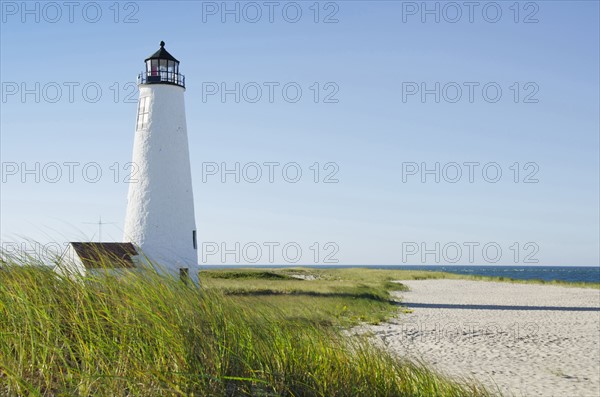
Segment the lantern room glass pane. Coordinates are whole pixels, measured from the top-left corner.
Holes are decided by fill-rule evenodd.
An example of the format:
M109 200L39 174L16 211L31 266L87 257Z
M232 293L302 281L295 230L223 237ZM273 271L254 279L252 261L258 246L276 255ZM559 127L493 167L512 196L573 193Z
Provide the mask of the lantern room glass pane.
M168 69L167 67L168 73L168 79L170 82L174 82L175 77L174 72L174 61L170 60L168 62Z
M158 60L156 59L152 59L151 62L151 71L152 76L156 76L158 73L157 74L158 68Z
M161 79L161 81L168 81L167 62L167 60L165 59L160 59L159 68Z

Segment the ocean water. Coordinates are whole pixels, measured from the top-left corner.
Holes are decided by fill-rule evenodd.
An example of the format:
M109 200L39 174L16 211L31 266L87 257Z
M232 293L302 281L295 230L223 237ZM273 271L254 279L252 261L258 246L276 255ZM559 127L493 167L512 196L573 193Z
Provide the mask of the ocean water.
M557 280L571 282L581 282L600 283L600 266L583 267L567 266L457 266L435 265L333 265L299 265L297 266L322 268L358 268L365 267L379 269L418 270L423 270L454 273L459 274L489 276L528 280L537 279L548 281ZM204 265L200 269L233 268L245 268L252 267L269 268L296 267L296 266L266 265Z
M600 267L542 266L394 266L392 267L402 269L425 270L440 271L459 274L489 276L528 280L537 279L548 281L557 280L571 282L600 282Z

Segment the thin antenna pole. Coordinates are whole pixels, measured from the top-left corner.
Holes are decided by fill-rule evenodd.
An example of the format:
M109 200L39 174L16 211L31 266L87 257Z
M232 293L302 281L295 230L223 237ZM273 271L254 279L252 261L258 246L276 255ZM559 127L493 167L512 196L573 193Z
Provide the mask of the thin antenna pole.
M98 221L99 222L83 222L86 224L94 224L98 225L98 230L99 242L102 242L102 227L103 225L114 224L113 222L102 222L101 214Z

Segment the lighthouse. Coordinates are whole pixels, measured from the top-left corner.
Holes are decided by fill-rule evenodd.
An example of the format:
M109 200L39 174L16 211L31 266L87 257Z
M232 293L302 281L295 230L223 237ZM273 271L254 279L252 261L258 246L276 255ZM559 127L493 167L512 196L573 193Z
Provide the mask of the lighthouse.
M197 239L184 99L185 79L179 68L179 61L165 49L165 43L161 41L159 50L145 60L145 71L138 76L139 98L137 109L132 163L134 172L129 188L123 241L132 243L140 250L142 255L163 269L176 276L197 281L198 271Z

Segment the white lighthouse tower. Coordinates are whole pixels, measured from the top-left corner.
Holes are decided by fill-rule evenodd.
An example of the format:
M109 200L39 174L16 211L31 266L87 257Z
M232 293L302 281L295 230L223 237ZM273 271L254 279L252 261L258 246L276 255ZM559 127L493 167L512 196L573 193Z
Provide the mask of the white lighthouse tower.
M124 230L124 241L131 242L139 248L144 256L176 276L188 277L197 282L198 270L197 240L184 99L185 79L179 72L179 62L164 47L165 43L161 41L159 50L145 60L145 71L138 76L139 100L132 161L136 172L129 187L127 211Z

